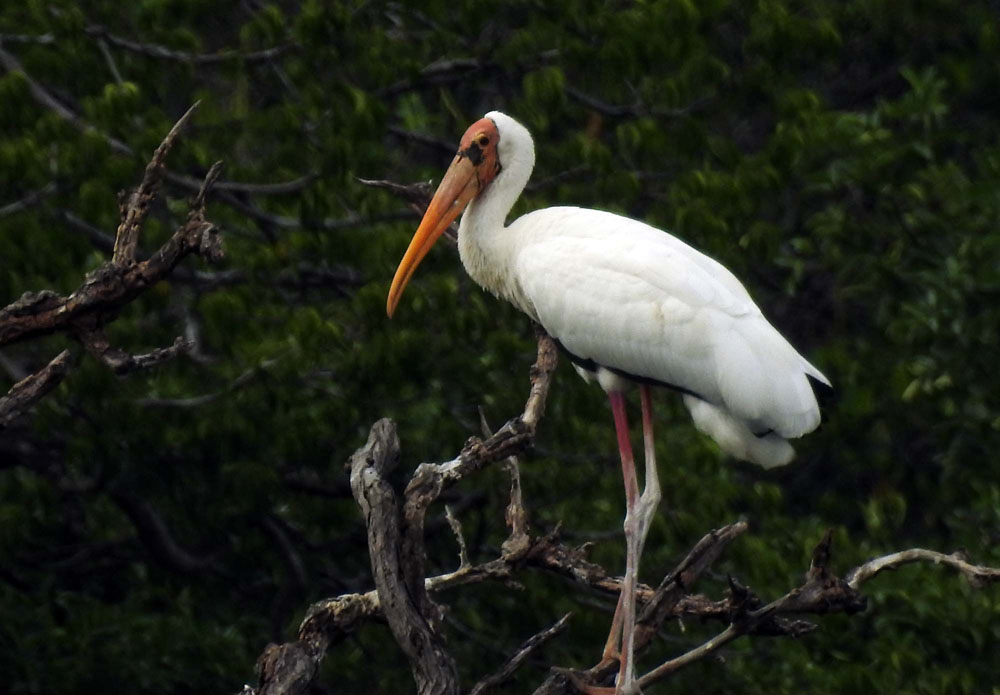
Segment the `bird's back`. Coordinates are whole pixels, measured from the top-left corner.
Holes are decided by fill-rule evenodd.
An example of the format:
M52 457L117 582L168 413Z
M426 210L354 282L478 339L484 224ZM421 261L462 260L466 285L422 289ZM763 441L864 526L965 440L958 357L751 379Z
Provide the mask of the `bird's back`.
M521 217L501 233L510 236L507 243L518 251L511 257L506 296L535 319L574 356L620 373L672 385L719 409L757 436L772 432L783 438L799 436L817 427L820 414L807 375L829 384L825 377L805 359L767 321L740 282L724 266L671 235L632 219L600 211L569 207L543 209ZM692 412L700 428L707 431L714 424Z

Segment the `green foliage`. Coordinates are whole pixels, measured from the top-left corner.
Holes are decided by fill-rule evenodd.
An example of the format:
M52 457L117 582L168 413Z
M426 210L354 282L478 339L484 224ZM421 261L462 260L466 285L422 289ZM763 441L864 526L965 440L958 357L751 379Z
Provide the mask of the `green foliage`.
M490 108L504 109L532 128L538 151L535 183L514 213L554 204L577 204L622 212L669 229L731 267L782 332L833 380L821 430L797 443L798 462L774 473L727 461L696 431L673 394L658 396L657 438L666 500L648 544L641 576L656 581L706 530L744 516L752 527L718 566L769 598L797 583L824 529L834 527L836 568L903 547L966 548L978 562L1000 565L999 380L995 364L1000 338L1000 45L995 6L985 2L874 3L861 0L483 3L430 0L418 11L404 3L217 3L194 0L74 3L29 1L0 8L0 47L24 66L0 75L0 208L44 189L36 201L0 214L0 304L42 288L68 293L108 256L94 230L114 236L118 191L137 185L149 155L178 116L199 98L201 109L168 161L173 172L197 177L222 158L227 181L275 184L311 174L308 184L285 194L220 192L208 211L225 232L228 260L211 270L190 262L123 312L109 330L115 345L141 353L192 331L201 339L198 355L120 380L86 355L26 424L0 433L0 668L11 693L90 692L125 685L134 693L238 691L267 641L287 641L310 601L371 587L363 530L341 466L379 416L397 420L405 453L400 480L421 461L450 459L479 427L479 405L495 427L521 410L534 334L523 316L474 287L445 243L425 260L391 323L384 317L385 290L417 221L405 204L357 179L438 180L464 127ZM802 641L743 640L727 651L725 664L700 664L678 676L680 691L982 693L995 691L1000 599L936 568L909 568L870 583L870 610L860 618L833 617ZM613 431L603 395L560 367L536 451L523 462L525 493L535 529L562 527L571 539L600 538L592 557L612 568L622 565L621 494ZM585 666L596 660L609 619L555 578L527 574L524 592L477 586L450 594L454 652L470 684L524 639L573 609L572 630L544 653L546 663ZM344 692L404 692L413 687L384 626L370 625L331 652L324 669ZM475 559L491 558L503 538L507 480L491 470L454 496ZM148 503L181 549L208 562L189 574L172 564L118 500L123 491ZM140 242L151 251L183 220L191 190L167 182ZM17 365L35 369L71 342L60 336L2 349L0 391L12 384ZM705 640L718 625L686 625L658 645L648 664ZM432 570L454 568L455 544L444 525L432 525ZM73 124L34 98L36 83L81 119ZM511 691L526 692L542 672L526 668ZM252 53L285 45L287 49L264 59ZM704 590L721 596L724 580Z

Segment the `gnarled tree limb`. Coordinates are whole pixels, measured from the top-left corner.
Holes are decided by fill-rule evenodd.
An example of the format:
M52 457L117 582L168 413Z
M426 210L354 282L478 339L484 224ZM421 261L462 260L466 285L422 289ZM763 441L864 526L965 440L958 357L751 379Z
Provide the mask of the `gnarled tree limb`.
M135 261L138 238L164 169L165 159L181 130L196 109L197 103L178 120L152 156L139 187L123 201L122 221L117 231L111 261L89 274L79 288L66 297L49 290L28 293L0 310L0 347L62 331L80 342L93 355L118 374L149 367L170 359L190 348L189 342L180 337L170 346L139 355L132 355L111 345L104 332L104 326L115 319L124 306L171 273L184 257L194 254L213 262L221 259L224 254L219 230L205 218L206 198L221 171L221 161L210 168L193 201L187 219L162 246L144 261ZM21 412L53 388L65 374L68 366L68 353L64 352L37 374L15 385L0 403L0 425L16 412Z
M395 494L385 477L398 462L399 446L394 423L384 418L373 425L367 444L351 458L351 482L354 495L365 517L374 579L383 613L398 644L408 658L420 695L458 695L457 665L444 648L435 607L427 596L423 580L423 510L405 509L412 504L407 500L402 521Z
M437 609L428 595L466 584L487 581L510 583L517 573L537 568L562 576L569 582L615 595L621 592L621 580L587 559L584 550L559 543L556 533L533 537L528 528L515 466L512 471L511 501L506 517L512 532L495 560L476 565L462 551L458 570L426 579L393 568L394 582L379 577L394 565L422 568L423 520L428 507L446 488L495 461L511 458L531 445L542 414L557 356L555 341L540 333L537 360L531 371L532 387L523 413L483 440L471 438L456 459L438 464L420 464L406 487L401 520L392 491L379 471L379 459L394 460L399 446L389 421L377 422L367 445L352 459L352 486L365 514L377 590L330 599L313 604L300 628L298 641L280 646L269 646L258 662L261 686L247 695L306 692L327 649L366 620L387 619L401 648L409 658L421 692L429 692L425 670L445 676L433 692L459 692L450 665L446 670L435 664L451 662L449 655L435 651L430 664L413 663L420 658L410 639L444 649L434 626ZM949 555L916 549L873 559L840 578L829 569L831 534L827 534L815 549L804 583L767 604L732 577L728 596L718 601L692 592L698 580L748 526L740 521L706 534L655 589L640 584L636 593L640 606L636 644L637 652L645 649L670 618L696 617L726 623L726 627L711 639L657 666L637 681L641 689L711 655L740 636L800 636L815 629L815 624L793 617L841 612L850 614L864 610L867 600L859 591L860 584L886 569L921 560L947 565L963 573L975 587L998 581L1000 570L973 565L957 553ZM570 695L580 686L608 685L617 668L612 662L580 673L555 668L534 693L538 695ZM557 625L523 644L496 674L483 678L472 690L476 695L508 678L531 650L566 624L566 616ZM430 187L422 184L403 186L391 182L360 180L367 185L382 188L406 199L419 214L425 206ZM357 492L369 485L378 494ZM373 505L376 496L388 500Z
M63 350L44 367L16 383L9 391L6 396L0 397L0 430L6 427L16 418L53 389L62 381L69 369L70 350Z

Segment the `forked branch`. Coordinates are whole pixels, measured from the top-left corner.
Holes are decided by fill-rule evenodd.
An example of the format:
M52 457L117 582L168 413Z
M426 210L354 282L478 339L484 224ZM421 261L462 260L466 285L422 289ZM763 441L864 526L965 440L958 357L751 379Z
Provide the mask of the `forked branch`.
M192 202L187 218L168 240L146 260L138 261L136 255L139 236L164 171L165 158L196 108L196 103L176 123L153 154L138 189L122 198L121 221L117 231L111 260L87 276L82 284L66 297L49 290L28 293L0 310L0 347L55 333L65 333L81 343L91 354L119 374L156 365L186 351L190 344L179 337L172 345L135 356L110 344L104 331L105 325L114 320L125 306L148 289L168 276L187 255L198 255L213 263L224 256L220 232L205 216L205 206L208 195L221 170L221 162L211 167ZM69 356L66 352L27 380L17 383L0 403L0 421L6 421L32 404L53 388L68 370Z

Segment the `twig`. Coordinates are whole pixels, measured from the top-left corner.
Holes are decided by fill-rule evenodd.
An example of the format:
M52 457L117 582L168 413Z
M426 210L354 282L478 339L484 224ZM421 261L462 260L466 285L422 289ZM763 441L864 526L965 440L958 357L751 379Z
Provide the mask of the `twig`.
M20 72L35 100L71 124L83 133L96 132L106 141L113 150L121 154L132 155L132 148L120 140L96 128L79 117L46 90L28 74L18 59L0 46L0 63L9 73Z
M110 496L134 525L143 544L161 564L173 571L183 574L199 574L214 568L215 562L214 557L194 555L177 542L161 515L146 501L129 492L118 489L112 489Z
M14 384L9 390L6 395L0 398L0 430L9 425L14 419L31 407L60 383L69 370L70 350L63 350L44 367Z
M399 454L394 429L389 421L379 421L373 428L368 443L351 458L352 490L365 512L377 591L340 597L313 604L300 628L298 641L270 647L257 660L261 683L256 695L297 694L308 688L329 645L353 629L361 621L376 615L389 615L382 602L390 599L396 603L390 626L396 621L399 630L427 623L423 612L431 603L420 595L471 582L507 578L521 557L501 558L482 565L461 567L454 572L432 578L414 577L408 568L406 581L400 581L405 569L392 566L402 558L412 565L413 537L408 540L409 548L404 548L392 491L381 475ZM554 342L546 335L539 335L538 360L531 371L531 388L524 414L509 423L495 435L482 442L466 463L450 476L432 463L420 466L407 488L406 524L422 523L421 511L460 475L485 465L490 460L499 460L529 445L534 432L533 425L530 432L522 422L538 423L557 358ZM435 653L435 637L428 624L426 631L419 626L417 640L402 647L417 653L430 654L423 668L445 674L446 692L457 692L457 674L452 679L447 654ZM554 537L544 537L539 543L550 544ZM546 553L540 552L538 562L544 565ZM518 437L510 435L517 422ZM421 683L427 674L414 674ZM418 669L411 656L411 667Z
M429 204L434 190L430 182L419 182L411 184L401 184L386 180L373 180L358 178L359 182L367 186L384 189L407 201L410 209L419 217L423 215ZM449 225L443 236L452 246L457 247L458 227L454 222Z
M635 648L637 652L646 649L666 619L688 613L705 617L720 617L712 602L681 604L681 600L731 543L747 530L747 524L741 521L709 532L696 544L673 570L666 575L655 592L640 585L637 596L643 609L638 614ZM615 662L607 663L602 661L589 670L581 672L566 672L559 670L549 676L537 690L535 694L573 692L572 682L595 684L603 682L619 669ZM590 571L596 576L604 572L603 568L596 566ZM727 610L720 615L724 619L729 620L731 611ZM584 563L577 561L570 566L583 567ZM597 577L592 576L591 583Z
M108 47L108 42L101 38L97 42L99 49L117 84L121 85L124 81L115 61Z
M254 367L246 370L224 388L207 394L185 398L167 398L147 397L138 399L134 402L138 407L179 408L194 408L203 406L213 402L223 396L235 392L249 383L265 369L275 364L278 360L266 360L258 367Z
M82 133L95 133L107 142L110 148L118 154L131 157L135 155L133 148L123 141L89 123L63 104L28 73L18 59L0 45L0 64L9 72L19 72L28 85L30 92L37 102L71 124ZM224 181L215 184L219 191L248 193L249 194L282 194L296 191L308 184L306 180L313 174L287 182L272 184L245 183ZM165 170L162 174L163 178L171 183L193 191L198 191L203 182L193 177ZM222 198L231 206L236 199L232 197ZM301 226L296 223L289 226Z
M194 53L172 49L156 44L142 43L111 34L101 25L89 25L84 30L89 36L104 39L120 48L151 57L200 65L211 65L233 60L239 60L247 62L259 62L271 59L298 48L298 44L292 42L279 46L256 51L244 52L237 50L230 50L211 53ZM0 34L0 42L11 43L32 43L42 45L55 44L56 38L52 32L38 35L20 34Z
M459 548L459 570L470 565L467 547L464 537L460 521L454 515L450 506L445 504L445 511L446 519L456 538Z
M365 226L378 223L414 219L413 213L406 211L391 212L367 217L353 214L342 218L325 218L318 220L274 214L242 200L228 192L218 194L218 199L233 208L265 224L284 229L320 229L326 231L335 231ZM169 180L174 180L169 174L165 177Z
M221 169L221 162L213 165L201 186L186 221L149 259L137 263L135 259L138 237L163 169L164 159L182 127L193 112L193 106L174 126L157 149L147 167L141 184L122 206L122 220L113 249L113 259L87 276L82 284L67 297L48 290L25 294L19 299L0 310L0 345L10 344L57 332L64 332L79 341L93 355L119 375L160 364L190 349L191 343L178 337L171 346L157 349L145 354L133 355L110 345L104 330L105 324L114 320L124 306L172 272L176 265L187 255L198 254L210 261L218 261L223 255L221 238L216 227L204 217L205 199ZM20 412L54 387L65 373L69 354L63 353L30 381L19 383L12 391L32 396L5 400L6 409ZM77 226L82 226L95 241L106 246L105 234L67 212L64 219Z
M687 653L665 662L638 679L636 685L640 690L713 653L726 644L741 636L751 634L788 634L787 628L776 621L780 615L790 613L806 613L823 614L836 612L855 613L865 609L867 601L843 580L835 576L829 569L832 532L828 531L814 550L811 564L804 584L763 607L758 607L759 599L732 579L730 605L732 612L731 623L723 632Z
M112 257L112 263L119 266L134 262L138 236L162 176L165 165L165 160L180 132L196 111L201 102L195 102L177 121L156 149L146 167L142 182L128 197L116 235L115 245ZM204 205L204 193L219 174L214 166L200 189L194 204L197 208Z
M510 500L505 513L505 520L510 532L509 536L501 545L502 556L506 558L517 558L523 556L527 551L531 544L526 510L524 506L519 468L519 457L511 455L505 460L504 466L511 478ZM479 407L480 424L483 435L488 438L492 436L493 432L486 419L484 409Z
M578 177L582 174L590 172L592 168L587 164L582 164L571 168L535 182L530 182L526 187L526 192L533 192L546 189L559 184L565 181L572 180Z
M229 181L217 181L213 187L218 193L223 191L251 195L280 195L298 192L307 187L318 178L318 174L310 173L284 182L268 183L260 183ZM202 183L197 178L181 174L170 172L167 178L171 182L196 191Z
M223 252L217 228L205 219L203 209L193 209L186 221L161 248L144 261L123 266L108 264L91 273L80 287L66 298L45 289L38 293L26 293L22 298L5 308L0 308L0 345L10 344L59 331L65 331L75 335L96 331L107 321L112 319L123 306L168 275L185 256L192 254L200 255L210 261L220 260Z
M519 647L515 654L511 656L497 672L479 681L470 691L468 695L480 695L507 682L524 661L547 642L565 630L572 614L568 613L552 626L533 636Z
M55 36L50 32L45 34L0 34L0 44L5 43L30 43L44 45L53 44L55 41Z
M676 118L686 116L709 101L708 97L696 100L687 106L680 108L672 108L650 107L639 100L632 104L626 105L616 105L605 102L585 93L577 88L568 85L564 88L567 95L587 107L609 117L632 117L655 116L669 118Z
M149 368L170 360L190 350L193 345L182 337L177 337L172 345L168 347L155 349L148 353L136 355L132 355L118 348L111 346L106 336L102 330L79 332L77 336L87 350L91 354L118 375L122 376L137 370Z
M964 554L957 552L948 555L935 551L917 548L911 549L872 559L847 573L845 582L854 589L858 589L860 585L885 570L893 570L902 565L918 562L926 562L948 566L962 574L974 588L983 588L988 585L1000 581L1000 569L970 564Z
M38 203L42 199L56 192L57 186L55 182L50 182L40 189L30 192L21 199L0 207L0 217L7 216L21 211L31 207Z
M402 80L387 87L376 90L373 94L376 98L383 99L418 88L424 85L435 85L452 83L466 78L472 74L483 69L488 66L474 58L463 59L440 60L426 66L421 70L420 77L413 80Z
M93 245L100 250L110 253L113 251L115 241L114 237L86 221L70 210L58 209L55 213L71 226L83 232L87 235Z
M106 28L99 25L90 25L84 30L88 35L105 39L111 44L127 50L154 58L172 60L199 65L209 65L234 60L249 62L256 62L270 60L297 48L297 44L293 42L262 50L246 52L231 50L200 54L172 49L159 45L138 42L109 33Z
M430 147L440 152L450 155L454 155L457 148L456 143L445 140L428 134L407 130L397 126L389 126L388 131L393 134L404 140L417 142Z
M388 191L410 203L418 214L423 214L429 203L434 190L431 182L418 182L410 184L400 184L392 181L372 179L357 178L358 182L364 185Z

